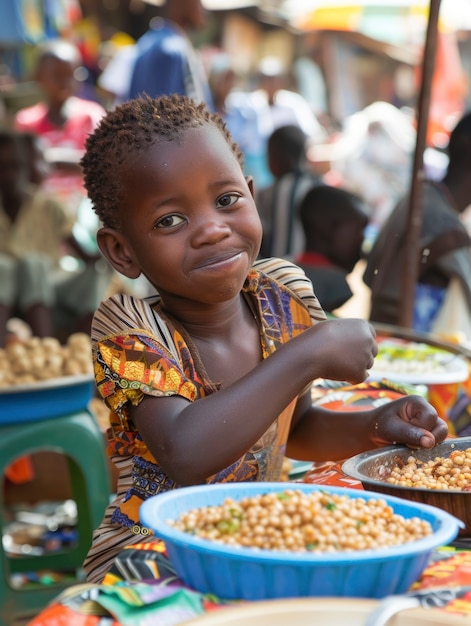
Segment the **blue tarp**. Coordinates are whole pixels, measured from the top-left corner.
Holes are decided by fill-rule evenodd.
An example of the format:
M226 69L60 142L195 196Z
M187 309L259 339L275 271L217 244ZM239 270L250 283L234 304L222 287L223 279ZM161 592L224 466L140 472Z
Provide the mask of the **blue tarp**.
M0 43L3 45L11 45L21 43L28 41L26 35L24 23L21 11L20 3L16 0L2 0L0 3Z
M7 46L36 43L46 38L58 35L56 27L67 20L67 8L71 3L67 0L0 0L0 45Z

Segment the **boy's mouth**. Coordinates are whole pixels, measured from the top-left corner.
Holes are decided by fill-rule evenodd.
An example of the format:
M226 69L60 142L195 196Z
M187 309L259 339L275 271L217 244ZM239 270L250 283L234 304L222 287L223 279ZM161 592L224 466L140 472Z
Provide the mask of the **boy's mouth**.
M213 269L221 268L225 266L228 266L233 263L239 261L242 255L242 251L233 251L229 252L215 256L209 257L203 260L194 266L193 270L208 269Z

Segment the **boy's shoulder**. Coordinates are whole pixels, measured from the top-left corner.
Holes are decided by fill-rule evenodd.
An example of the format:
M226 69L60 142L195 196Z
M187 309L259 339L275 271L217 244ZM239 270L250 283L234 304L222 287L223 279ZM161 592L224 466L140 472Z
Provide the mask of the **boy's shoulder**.
M269 280L276 283L292 293L295 297L299 298L303 305L308 309L311 319L314 323L325 320L326 316L314 293L312 283L305 273L303 269L294 263L286 259L272 257L257 259L253 265L253 269L262 274L266 275Z
M160 301L160 296L157 295L144 298L125 293L119 292L112 295L100 303L95 313L92 326L92 342L100 339L106 336L112 336L118 334L122 334L126 328L133 331L137 329L149 332L152 332L155 328L157 317L153 307Z

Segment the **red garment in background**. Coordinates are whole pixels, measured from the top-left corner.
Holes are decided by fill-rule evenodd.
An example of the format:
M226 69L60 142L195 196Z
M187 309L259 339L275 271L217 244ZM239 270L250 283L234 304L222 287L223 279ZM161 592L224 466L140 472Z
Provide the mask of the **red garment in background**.
M455 32L438 32L437 39L436 57L432 82L429 118L426 140L427 146L443 147L447 145L450 132L464 112L465 100L468 90L467 78L463 69ZM420 64L416 69L417 86L420 84L422 68Z
M43 142L46 160L53 161L57 158L57 150L61 149L67 160L66 152L75 153L74 159L77 163L84 151L86 139L94 130L105 113L105 109L96 102L76 97L71 97L64 106L64 112L67 119L63 126L56 126L49 120L47 104L40 102L32 106L19 110L15 117L15 129L32 132L39 136ZM43 184L44 188L52 192L65 203L73 216L79 202L85 195L81 174L63 171L53 168Z

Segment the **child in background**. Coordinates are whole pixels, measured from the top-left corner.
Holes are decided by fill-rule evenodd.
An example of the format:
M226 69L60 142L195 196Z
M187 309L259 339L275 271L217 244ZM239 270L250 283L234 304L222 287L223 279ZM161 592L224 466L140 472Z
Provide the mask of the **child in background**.
M77 97L79 71L82 61L78 48L68 41L57 39L46 41L38 49L34 78L41 92L43 98L40 102L20 110L15 114L15 129L36 133L42 139L45 156L51 167L45 182L45 189L55 194L59 201L66 205L70 217L75 217L78 206L85 195L79 160L83 154L85 141L105 112L104 108L96 102Z
M33 133L19 133L15 131L0 131L0 348L6 343L8 321L13 317L19 317L28 324L33 335L39 337L55 336L63 340L71 333L79 331L89 333L92 316L110 279L109 269L98 271L97 262L104 263L101 253L97 251L91 254L84 251L74 235L74 225L62 204L41 185L47 169L44 162L40 138ZM70 270L61 267L61 260L68 251L76 261L76 267Z
M244 178L241 154L219 116L184 96L132 99L108 113L88 140L82 162L86 189L103 226L98 232L98 244L113 268L130 279L143 273L159 294L143 299L118 293L101 304L94 317L92 339L96 385L110 412L109 451L119 470L117 493L94 536L84 567L89 581L101 582L122 548L154 539L139 521L139 505L151 496L186 485L247 481L277 481L285 455L302 460L344 459L359 452L394 442L430 448L447 436L447 425L423 398L410 395L380 407L354 414L330 411L311 405L311 382L319 377L358 383L365 379L377 353L374 331L367 321L358 319L326 320L304 273L292 263L278 259L258 260L262 231L250 179Z
M313 186L321 183L320 178L309 169L307 156L308 137L300 127L292 125L278 127L268 138L267 151L267 156L269 168L274 178L274 182L256 193L256 203L263 227L263 235L261 247L261 255L265 257L273 256L292 259L304 249L304 233L299 217L299 206L307 191Z
M301 267L312 282L315 293L324 311L330 313L344 304L353 294L345 277L350 274L361 257L364 232L369 220L365 205L359 197L346 190L326 185L321 185L313 188L306 194L299 208L299 216L305 236L305 251L296 258L295 262Z

